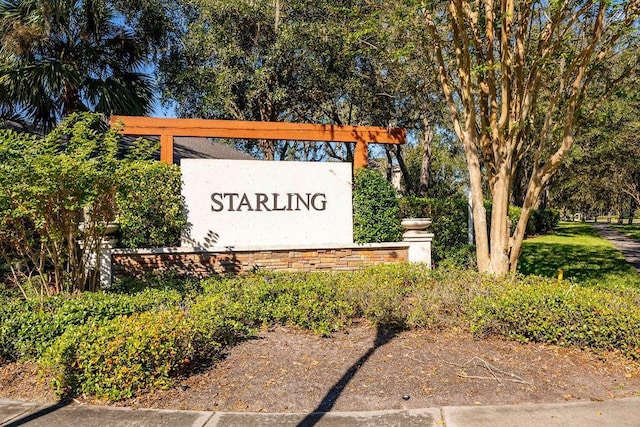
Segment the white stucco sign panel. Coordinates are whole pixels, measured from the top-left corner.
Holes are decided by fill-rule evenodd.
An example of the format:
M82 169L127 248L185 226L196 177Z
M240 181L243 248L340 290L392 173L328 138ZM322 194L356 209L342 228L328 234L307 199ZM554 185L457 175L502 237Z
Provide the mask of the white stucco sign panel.
M344 244L353 242L352 219L352 178L350 163L314 162L285 162L238 160L183 159L181 163L183 186L189 232L183 237L182 246L210 247L233 246L294 246L333 243Z

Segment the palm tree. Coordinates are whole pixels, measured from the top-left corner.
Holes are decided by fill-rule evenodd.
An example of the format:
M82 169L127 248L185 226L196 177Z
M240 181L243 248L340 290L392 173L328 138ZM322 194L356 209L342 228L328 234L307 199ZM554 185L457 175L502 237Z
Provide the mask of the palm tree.
M143 71L148 70L152 56L166 34L167 19L161 15L155 21L147 15L162 12L161 4L142 0L126 2L115 0L0 0L0 114L14 115L18 114L43 127L50 128L64 116L74 111L93 111L109 114L143 115L150 112L153 100L154 86L150 76Z

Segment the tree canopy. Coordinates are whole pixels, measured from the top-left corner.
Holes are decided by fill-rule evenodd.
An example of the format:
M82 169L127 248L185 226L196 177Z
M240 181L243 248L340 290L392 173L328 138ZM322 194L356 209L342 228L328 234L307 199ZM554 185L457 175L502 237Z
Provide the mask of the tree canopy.
M185 19L180 43L173 45L170 53L160 65L164 97L176 102L179 116L248 120L283 121L414 127L426 108L430 108L428 96L435 91L424 89L434 84L424 71L425 61L411 58L419 53L415 48L408 49L417 33L407 33L402 26L390 26L396 11L377 2L359 1L346 3L334 0L288 2L279 1L193 0L185 8ZM349 160L351 153L340 146L326 144L319 150L282 141L275 150L270 143L247 148L266 158L296 158L317 159L331 157ZM411 16L413 22L419 22L418 16Z
M64 116L76 111L88 110L110 114L144 115L152 110L154 85L152 79L146 72L153 54L159 50L171 27L170 11L164 3L145 0L63 0L53 1L31 0L2 0L0 4L0 109L4 117L11 116L26 119L49 129Z
M640 80L636 77L616 89L610 98L601 103L587 126L578 138L579 144L568 158L558 177L554 179L551 194L553 204L569 213L579 212L609 215L613 213L633 212L640 204L640 137L640 93L638 89Z

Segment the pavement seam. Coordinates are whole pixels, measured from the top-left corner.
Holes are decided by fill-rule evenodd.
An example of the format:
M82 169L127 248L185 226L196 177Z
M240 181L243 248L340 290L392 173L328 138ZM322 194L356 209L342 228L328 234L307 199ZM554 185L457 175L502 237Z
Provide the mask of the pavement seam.
M203 426L204 427L216 427L219 423L222 412L213 412Z
M439 408L440 414L440 416L442 423L441 425L444 427L448 426L447 425L445 418L445 412L443 407L441 407Z

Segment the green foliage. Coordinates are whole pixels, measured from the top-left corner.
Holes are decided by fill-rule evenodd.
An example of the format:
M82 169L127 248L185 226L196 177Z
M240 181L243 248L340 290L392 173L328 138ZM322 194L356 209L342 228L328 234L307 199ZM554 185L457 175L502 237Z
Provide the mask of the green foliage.
M115 179L117 136L114 130L101 131L102 124L99 115L71 115L43 139L4 130L0 132L0 254L12 272L14 281L18 284L29 277L37 283L39 294L95 288L98 273L88 278L83 265L89 254L96 251L98 243L104 235L104 224L113 218L113 200L116 183ZM80 224L83 212L90 215L85 220L81 231ZM86 240L82 250L78 249L77 242L81 239Z
M71 0L42 3L29 0L2 1L0 12L0 32L4 35L0 41L0 112L14 113L38 125L49 129L64 116L77 111L94 111L107 114L144 115L152 110L153 84L150 77L139 71L148 65L153 53L159 51L170 27L168 16L168 3L163 1L149 2L145 0L122 1L118 0Z
M409 264L390 264L371 268L350 274L349 280L342 283L344 296L356 310L358 314L371 322L384 328L406 328L408 315L405 305L405 299L412 291L414 285L424 278L427 270L423 267L416 267Z
M207 298L211 298L230 312L231 317L244 320L249 325L254 327L278 323L298 326L325 335L343 328L353 316L354 308L339 295L339 284L343 276L319 273L305 273L283 274L265 273L242 278L221 281L215 280L205 283ZM221 297L224 302L217 302Z
M171 310L121 316L103 324L93 324L70 328L45 352L41 361L41 367L45 375L52 378L52 386L62 395L81 392L101 399L118 400L131 397L142 389L162 389L171 386L171 376L183 370L189 358L192 337L191 330L183 312L175 309Z
M414 45L426 32L417 30L413 5L389 5L378 2L347 3L333 0L282 2L219 0L194 0L189 2L184 15L179 17L182 31L177 42L171 46L159 67L164 97L175 102L179 116L228 119L309 122L341 125L352 124L387 126L392 123L412 126L421 115L432 117L432 112L441 108L431 79L424 79L424 54ZM322 143L316 144L275 141L265 144L255 141L236 141L240 148L258 157L318 159L337 158L346 161L350 154L344 144ZM389 31L389 21L407 28ZM406 9L401 17L394 7Z
M533 212L531 218L534 224L534 233L538 235L541 234L546 234L551 232L555 230L558 226L560 218L560 213L558 210L550 209L539 209L534 211Z
M179 244L181 234L186 226L186 220L183 210L183 198L181 194L181 177L178 166L151 161L132 161L123 163L117 174L119 184L115 199L118 212L115 220L120 226L121 237L119 242L121 246L129 248L163 246L175 246Z
M356 172L354 179L353 201L354 223L354 240L359 243L397 241L401 240L402 230L400 224L398 203L394 188L380 173L364 168Z
M637 89L640 83L640 77L634 73L632 77L612 91L610 96L599 99L598 107L577 136L577 146L569 155L564 165L550 187L550 203L571 215L577 212L586 213L612 213L616 216L621 215L629 210L635 210L640 199L640 140L638 136L640 129L640 95ZM612 67L603 67L607 72L620 66L616 65Z
M182 297L177 291L169 290L164 291L148 289L130 296L125 295L101 293L87 293L72 295L63 295L42 299L32 298L27 300L9 299L0 309L0 318L2 325L0 329L0 357L13 360L24 359L36 359L63 333L70 327L86 324L99 324L119 316L176 306L180 302Z
M559 223L560 217L560 212L553 209L536 209L532 210L525 229L525 237L545 234L553 232ZM517 206L509 206L508 213L508 219L510 227L510 233L513 233L520 219L522 212L522 208ZM490 200L486 200L484 204L487 214L487 218L491 218L492 204Z
M128 277L116 280L109 288L103 290L103 292L113 294L122 294L135 295L144 291L153 290L170 291L174 291L186 298L192 295L199 294L203 289L200 281L195 279L189 279L174 271L165 271L146 274L138 278Z
M509 206L508 211L508 218L510 229L510 233L512 234L518 223L522 212L522 208L515 206ZM534 230L533 225L533 221L531 217L530 217L527 223L527 226L525 231L525 235L532 235ZM491 219L491 209L487 209L487 217Z
M468 245L468 202L463 198L434 199L411 197L404 197L399 199L400 217L427 217L433 220L430 230L435 234L432 249L432 259L437 266L442 265L464 267L473 267L475 263L475 254L473 246Z
M415 145L405 144L402 151L409 174L412 180L411 186L419 197L444 200L451 199L465 198L468 190L468 170L462 148L456 141L452 141L449 135L435 134L431 144L431 155L429 159L429 181L425 193L419 193L420 183L420 177L424 154L424 140Z
M494 334L524 341L537 341L602 350L618 350L633 358L640 357L640 331L636 328L640 317L640 290L627 286L599 286L585 287L534 276L500 276L484 275L468 270L447 269L429 270L422 265L388 264L354 272L334 273L256 274L241 278L209 279L196 286L189 284L182 286L168 278L166 289L158 280L148 290L138 291L135 286L122 293L87 293L72 297L57 296L44 300L23 300L2 296L0 308L0 360L34 359L39 362L44 377L50 380L60 394L71 396L78 393L111 400L127 398L146 390L169 387L175 378L218 360L223 349L255 334L259 328L281 324L307 329L323 335L344 329L356 320L364 320L385 329L428 328L471 329L480 336Z
M98 284L98 268L87 268L86 262L96 252L105 232L105 225L115 219L121 223L122 243L128 247L143 246L168 246L177 244L186 222L183 212L180 173L178 167L150 161L120 160L116 158L119 137L114 129L105 129L100 116L93 114L79 114L70 116L44 138L4 130L0 132L0 264L0 273L11 274L12 282L20 288L25 296L38 295L42 296L77 290L95 290Z
M558 225L560 218L560 212L552 209L538 209L532 211L527 223L525 232L525 236L530 236L546 234L554 231L554 230ZM512 234L520 218L522 211L521 207L510 206L508 214Z
M508 288L496 295L475 299L472 305L472 331L478 335L495 334L525 342L530 341L544 342L565 346L571 345L598 350L619 350L627 356L640 359L640 330L636 327L640 319L640 308L632 301L609 291L578 287L568 284L549 283L532 285L525 285Z
M433 218L433 209L432 205L435 201L431 199L407 196L398 199L399 209L399 214L401 218Z

